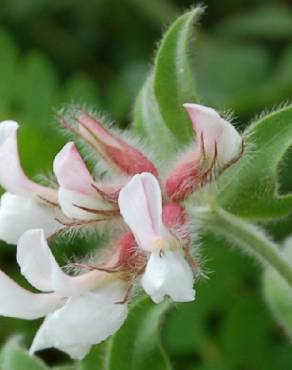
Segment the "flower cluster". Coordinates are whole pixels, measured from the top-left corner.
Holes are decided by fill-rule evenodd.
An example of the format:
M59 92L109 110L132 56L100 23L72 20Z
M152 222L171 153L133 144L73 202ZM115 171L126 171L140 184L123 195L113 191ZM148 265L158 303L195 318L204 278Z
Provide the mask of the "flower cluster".
M214 178L239 158L243 150L242 138L232 125L211 108L195 104L185 104L194 128L196 139L179 158L167 176L163 176L158 167L140 150L117 132L105 126L97 119L83 110L76 110L71 115L61 118L61 124L94 151L116 175L100 180L90 172L73 142L67 143L55 158L53 168L56 184L49 186L40 185L27 178L21 167L17 146L17 136L18 124L12 120L0 123L0 183L6 190L1 199L0 216L0 238L10 244L17 244L17 260L22 274L40 293L34 293L24 289L8 277L4 272L0 272L0 315L30 320L45 317L43 323L35 336L30 353L50 347L55 347L67 353L73 358L84 358L91 346L104 340L119 329L127 317L127 305L132 286L138 282L155 303L159 303L167 296L177 303L195 300L194 280L199 271L199 263L193 255L191 246L194 241L185 203L192 194ZM56 234L67 228L94 227L98 232L100 225L108 225L108 233L119 223L119 235L110 247L93 262L80 264L81 270L75 275L66 273L55 260L48 243Z

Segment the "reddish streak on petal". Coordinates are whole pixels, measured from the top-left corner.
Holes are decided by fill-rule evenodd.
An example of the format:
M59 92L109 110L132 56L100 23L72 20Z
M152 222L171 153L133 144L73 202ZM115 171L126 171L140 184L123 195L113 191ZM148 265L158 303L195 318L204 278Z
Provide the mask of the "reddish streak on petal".
M98 194L106 201L110 203L117 204L120 190L125 184L120 185L115 187L114 186L110 187L111 186L106 186L103 184L101 185L96 183L92 183L91 185Z
M166 194L174 201L181 201L191 194L195 189L199 187L202 181L202 172L200 166L200 161L198 157L198 153L195 149L185 160L177 164L172 171L169 176L166 182Z
M78 116L78 121L82 127L88 131L88 135L85 136L91 135L97 145L93 146L98 150L100 155L106 160L110 162L122 172L128 175L132 175L144 172L149 172L158 177L158 172L154 165L145 155L135 148L114 135L101 124L101 122L95 119L85 112ZM92 140L89 141L92 145Z

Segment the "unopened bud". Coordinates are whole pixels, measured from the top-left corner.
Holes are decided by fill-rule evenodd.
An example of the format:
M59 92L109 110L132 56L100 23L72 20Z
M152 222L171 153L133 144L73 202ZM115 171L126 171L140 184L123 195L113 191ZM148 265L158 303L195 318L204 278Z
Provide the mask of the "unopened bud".
M103 158L121 172L127 175L132 175L144 172L150 172L156 176L158 175L157 170L154 165L144 154L134 147L112 133L106 128L105 128L101 122L84 111L77 116L77 120L79 124L79 129L82 136Z
M166 193L172 200L181 201L191 194L215 175L221 172L239 159L243 151L243 141L240 135L232 124L222 118L214 109L196 104L183 104L189 114L197 137L196 146L189 151L174 168L170 174L166 182Z

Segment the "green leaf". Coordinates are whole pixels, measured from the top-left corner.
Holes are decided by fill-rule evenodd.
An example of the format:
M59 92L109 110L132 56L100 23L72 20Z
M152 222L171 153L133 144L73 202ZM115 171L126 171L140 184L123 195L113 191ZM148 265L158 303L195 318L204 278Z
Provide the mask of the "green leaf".
M175 153L177 146L188 143L193 138L193 132L190 121L187 114L182 105L184 103L197 101L192 63L194 30L194 26L201 12L201 8L196 8L180 16L169 28L162 40L155 59L153 70L144 85L136 101L134 112L134 126L139 133L148 139L153 146L159 147L169 153Z
M159 331L162 319L170 307L170 301L165 301L157 306L147 297L143 297L134 303L130 310L128 319L123 326L110 340L94 349L89 355L81 364L81 370L89 370L96 368L107 370L170 370L171 368L168 360L162 348L159 335Z
M263 290L266 301L272 313L276 320L284 329L289 338L292 339L292 296L291 287L287 283L274 269L270 268L266 268L263 277ZM291 238L286 241L283 250L283 254L292 265L292 242Z
M30 356L26 350L20 346L20 342L19 338L15 337L7 342L2 350L1 355L1 370L49 370L49 368L38 358L34 356Z
M106 352L108 346L108 342L106 341L94 347L82 362L79 363L79 367L77 367L77 370L90 370L95 369L102 370L106 370L105 364L105 360Z
M177 19L166 33L162 40L156 56L154 68L154 91L159 107L162 116L168 127L181 142L187 142L193 137L193 132L190 121L186 112L182 106L183 103L197 101L197 94L195 88L194 76L192 63L194 38L195 23L202 12L202 8L195 8Z
M257 292L249 295L238 296L237 299L229 309L230 311L223 316L220 333L220 345L223 357L229 366L234 369L243 368L248 368L252 358L253 368L258 368L267 369L262 365L266 362L263 358L262 354L268 352L270 343L269 342L270 318L265 308L260 296Z
M123 327L108 343L108 350L106 356L106 369L111 370L164 370L170 369L170 366L164 353L163 352L159 338L159 330L161 319L170 306L169 301L165 301L157 306L148 298L143 297L134 304L132 308L128 319Z
M163 157L166 155L175 153L178 143L175 138L165 124L161 116L157 102L155 99L153 91L153 77L150 76L144 85L136 101L134 115L135 113L135 119L134 124L137 133L148 141L156 152Z
M219 204L229 211L236 214L249 219L256 219L261 220L277 218L287 216L292 210L292 194L280 195L278 190L277 173L279 164L284 155L292 143L292 105L270 114L260 119L249 127L244 131L245 151L241 159L222 174L219 180L218 185L219 193L218 198Z

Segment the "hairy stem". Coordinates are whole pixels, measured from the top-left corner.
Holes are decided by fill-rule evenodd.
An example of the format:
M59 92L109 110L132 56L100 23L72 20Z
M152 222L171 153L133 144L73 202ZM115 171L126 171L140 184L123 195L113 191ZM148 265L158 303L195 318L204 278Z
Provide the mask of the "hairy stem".
M198 208L195 214L203 223L204 227L217 234L223 236L226 240L230 241L239 246L257 258L258 260L271 266L292 286L292 267L281 253L277 244L270 240L260 228L218 207L214 206L215 207Z

